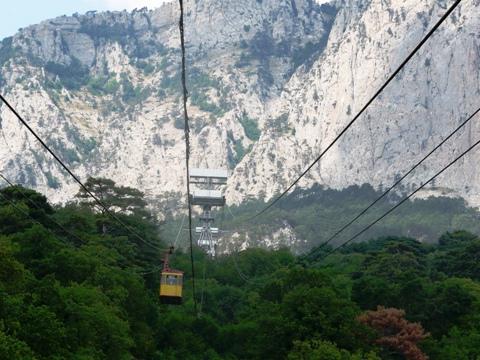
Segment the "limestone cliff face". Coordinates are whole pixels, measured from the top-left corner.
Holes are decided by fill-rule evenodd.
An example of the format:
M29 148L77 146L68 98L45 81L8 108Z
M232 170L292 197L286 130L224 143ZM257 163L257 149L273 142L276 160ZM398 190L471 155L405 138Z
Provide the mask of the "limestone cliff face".
M110 177L123 184L138 187L145 191L154 204L171 198L184 191L184 165L183 120L180 103L178 16L176 4L167 4L154 11L143 9L132 12L88 13L84 15L64 16L25 28L12 38L3 40L0 50L1 84L3 93L82 179L89 175ZM320 6L312 1L209 1L187 1L186 37L187 42L190 100L189 105L192 121L192 165L235 168L247 152L254 148L263 127L262 118L267 100L278 95L297 68L323 50L336 12L333 6ZM11 178L46 193L57 201L67 201L76 191L77 187L26 132L6 108L1 107L2 146L0 150L0 167Z
M325 49L311 68L300 68L290 79L279 96L271 101L264 116L267 125L258 144L236 169L236 177L232 180L239 188L229 193L236 199L264 192L267 197L284 188L328 145L368 100L445 11L450 2L439 1L345 1L338 4L338 11ZM479 106L480 25L478 18L480 1L467 1L462 4L382 95L301 183L305 188L316 181L339 189L352 184L370 183L378 187L390 185L452 131ZM465 197L471 204L479 205L480 174L476 166L480 153L476 152L470 155L436 181L427 194L447 194ZM480 138L480 119L475 119L424 166L405 181L404 190L421 183Z
M227 188L228 201L237 203L252 197L270 197L285 186L315 158L361 107L446 9L450 2L429 0L400 0L338 1L321 5L312 0L192 0L187 2L186 33L190 93L189 106L192 123L192 166L227 167L233 172ZM0 90L82 179L88 175L110 177L122 184L143 189L153 204L175 212L175 199L184 197L184 144L179 74L180 66L177 3L171 3L151 11L93 13L61 17L22 29L12 38L4 39L0 46ZM338 188L367 182L379 187L387 185L444 137L478 104L480 77L479 0L466 0L369 110L299 186L307 187L316 182ZM0 109L0 170L15 181L34 187L59 201L68 201L78 189L3 105ZM448 193L463 196L472 204L479 205L480 175L475 165L480 155L473 154L435 183L434 193ZM405 183L406 188L418 183L478 138L480 134L478 120Z

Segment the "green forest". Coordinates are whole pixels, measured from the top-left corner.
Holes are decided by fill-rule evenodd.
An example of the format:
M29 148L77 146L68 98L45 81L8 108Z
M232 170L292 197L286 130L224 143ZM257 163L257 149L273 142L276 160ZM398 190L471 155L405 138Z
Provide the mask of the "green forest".
M255 248L211 259L194 248L197 313L194 308L190 254L177 249L170 259L172 267L185 272L184 302L178 306L160 304L158 293L162 254L173 239L160 237L162 227L148 211L141 192L104 179L90 179L86 184L132 232L127 231L88 200L84 192L79 192L75 202L62 206L53 206L42 194L17 186L0 189L0 359L291 359L357 360L406 359L472 360L480 357L480 238L460 228L441 234L435 243L420 242L395 233L352 244L327 257L323 256L329 247L295 256L287 248L271 251ZM312 213L307 221L314 222L316 214Z
M251 200L236 206L232 206L217 213L220 227L238 232L243 239L247 233L250 237L249 245L262 245L255 240L267 237L276 230L288 224L298 237L307 241L295 245L293 249L296 253L308 252L311 248L321 244L383 194L383 188L375 190L369 183L359 186L353 185L341 190L330 189L318 184L309 189L297 189L280 201L257 221L247 221L254 214L265 208L267 204L260 200ZM407 202L357 239L363 241L389 234L412 237L422 242L436 243L444 232L460 229L480 234L480 212L476 209L469 207L462 198L440 197L418 198ZM387 211L412 190L403 187L399 193L393 192L386 196L330 243L336 246L354 235ZM167 237L173 235L181 219L169 223L162 229Z

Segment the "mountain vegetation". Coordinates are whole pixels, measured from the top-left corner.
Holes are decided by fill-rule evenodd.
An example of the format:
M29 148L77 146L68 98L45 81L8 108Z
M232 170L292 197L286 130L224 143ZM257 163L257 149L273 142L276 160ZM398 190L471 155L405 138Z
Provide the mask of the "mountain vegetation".
M194 248L198 314L193 311L192 277L189 256L177 250L171 259L171 266L185 272L184 301L181 306L161 305L158 299L159 273L163 249L171 245L172 239L158 237L160 227L140 204L141 193L120 187L104 179L91 179L90 188L106 195L116 216L143 238L144 242L124 231L118 224L86 202L79 193L79 201L62 206L52 206L42 194L20 187L3 188L0 192L0 359L339 359L411 359L468 360L480 357L480 240L476 235L463 231L445 232L435 244L426 244L411 238L388 236L350 245L327 257L323 256L329 247L296 257L287 248L271 251L255 248L210 259ZM119 193L120 201L110 197Z
M327 188L316 184L310 189L297 189L256 220L247 222L250 217L265 208L267 204L260 200L249 200L238 206L233 206L216 213L217 225L224 230L228 231L220 245L223 250L231 250L230 244L235 243L235 247L249 246L264 247L288 246L294 253L302 253L322 244L384 193L382 189L378 190L367 184L360 186L350 186L341 190ZM480 212L475 208L469 207L463 199L444 197L425 197L408 201L357 239L362 241L390 234L411 237L427 243L435 243L444 232L464 229L476 234L480 233ZM387 195L361 217L331 241L331 245L339 245L359 232L399 202L411 189L403 187L400 192ZM174 236L181 220L181 216L168 221L162 229L165 236ZM285 230L280 234L279 229Z
M229 203L241 204L247 198L263 200L286 188L318 155L352 118L446 11L447 3L433 0L356 1L274 0L187 0L185 5L186 74L191 131L192 164L230 169L231 177L225 190ZM118 12L94 12L61 16L22 28L14 36L0 40L0 92L75 173L115 178L122 185L140 188L151 206L165 213L165 204L176 200L183 178L184 134L180 102L181 90L181 60L178 26L178 2L168 1L158 8ZM479 92L478 39L472 35L478 32L478 2L466 1L461 4L358 121L309 173L312 178L298 186L307 188L314 182L334 189L369 183L376 189L389 186L471 114L477 105L472 94ZM0 148L0 168L11 180L44 193L53 203L69 201L76 195L76 186L53 164L4 105L0 110L0 136L7 144ZM480 180L475 169L476 153L471 153L465 163L460 163L430 190L433 195L441 196L447 194L465 198L470 205L479 206ZM451 156L470 146L477 136L473 120L471 129L467 127L435 153L428 162L405 180L405 186L410 188L423 182L430 173L451 161Z

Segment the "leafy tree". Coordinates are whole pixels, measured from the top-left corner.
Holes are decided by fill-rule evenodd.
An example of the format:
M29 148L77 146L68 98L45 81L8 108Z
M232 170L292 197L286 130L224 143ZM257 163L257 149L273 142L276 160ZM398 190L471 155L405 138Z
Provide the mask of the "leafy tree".
M32 350L28 346L25 342L19 340L6 334L0 329L0 358L5 359L13 359L32 360L36 359Z
M308 256L296 257L286 249L275 250L252 249L211 259L199 249L193 248L195 264L203 275L195 277L201 317L193 312L192 274L189 254L178 250L171 259L171 266L185 271L184 304L174 307L158 303L160 255L96 209L93 203L52 207L40 193L12 186L0 192L9 202L0 196L0 358L11 359L206 359L308 359L397 360L401 358L474 359L480 356L480 287L475 264L477 236L461 231L444 234L438 244L427 245L406 237L385 237L349 246L325 259L318 260L323 249ZM91 181L91 189L104 199L122 221L149 242L159 244L158 226L142 207L142 193L99 179ZM338 203L340 195L348 200L357 190L340 194L333 191L320 192L323 204ZM308 227L319 221L317 213L309 213L304 217ZM294 219L292 226L303 226L302 219ZM315 206L316 198L301 199ZM370 190L366 188L360 192L368 199ZM283 213L276 208L271 218ZM108 230L105 234L99 224L105 224ZM359 317L361 311L376 309ZM444 208L448 202L439 202Z
M357 353L352 355L348 351L339 349L335 344L327 341L317 340L302 341L304 342L295 341L293 350L288 355L288 360L381 360L373 351L366 354Z
M449 245L449 250L444 253L438 255L435 260L435 268L449 276L468 277L473 279L480 280L480 264L478 260L480 256L480 239L476 238L469 241L464 239L461 246L458 245L453 247Z
M102 202L110 212L117 210L124 213L133 213L145 210L146 203L143 197L143 193L136 189L129 187L117 186L113 180L102 178L89 178L85 184L86 189ZM83 204L87 205L91 208L99 208L102 213L105 211L90 195L85 189L81 188L76 197L82 200Z
M443 336L440 340L431 342L428 347L429 351L433 359L444 360L448 360L452 359L465 360L476 359L480 357L480 331L477 329L462 330L454 326L447 335Z
M386 308L379 306L376 311L368 311L357 318L360 322L369 326L379 332L379 338L375 341L379 345L395 349L405 356L409 360L425 360L429 358L418 348L418 343L430 335L425 333L423 327L417 323L411 323L404 319L405 311L393 308Z

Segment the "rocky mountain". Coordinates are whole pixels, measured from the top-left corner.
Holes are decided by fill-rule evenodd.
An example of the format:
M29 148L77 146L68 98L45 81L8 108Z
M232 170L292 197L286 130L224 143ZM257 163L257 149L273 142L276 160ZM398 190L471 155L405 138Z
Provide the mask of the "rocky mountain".
M235 171L238 175L234 180L239 186L239 194L256 194L265 190L267 197L282 189L328 145L387 78L445 11L452 2L438 1L348 1L340 4L327 46L311 68L301 68L292 76L266 117L270 123L259 143ZM389 185L444 138L478 107L480 46L479 35L480 24L475 14L479 13L479 1L464 1L459 8L382 95L309 175L302 185L308 187L316 181L339 189L351 184L371 183L378 187ZM461 164L438 180L425 194L447 194L464 196L471 204L479 205L479 173L474 164L479 156L478 152L467 157ZM405 184L405 190L421 183L479 138L479 120L474 120L424 167L411 176ZM261 154L271 154L260 162Z
M226 190L229 203L239 203L250 198L269 198L282 189L315 158L361 107L446 10L453 1L437 0L339 0L323 4L308 0L188 0L186 4L186 37L188 60L189 107L192 123L192 167L227 167L233 172ZM183 119L180 98L180 64L177 3L172 1L155 10L142 9L131 12L110 12L58 17L21 30L11 38L3 39L0 46L0 84L2 92L48 143L82 179L90 175L112 178L121 184L141 188L155 205L173 212L185 193ZM399 76L300 185L307 188L316 183L339 189L354 184L370 183L377 188L387 186L457 126L477 106L480 89L480 0L465 0ZM40 147L3 105L0 109L0 170L11 179L37 189L62 202L72 198L78 187ZM440 179L425 194L463 196L471 205L480 206L480 173L476 166L480 153L473 153ZM418 184L480 137L479 119L474 121L425 166L405 182L404 190Z

